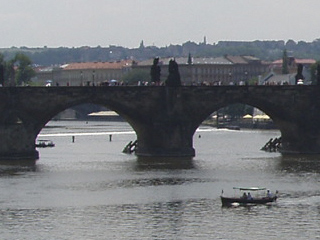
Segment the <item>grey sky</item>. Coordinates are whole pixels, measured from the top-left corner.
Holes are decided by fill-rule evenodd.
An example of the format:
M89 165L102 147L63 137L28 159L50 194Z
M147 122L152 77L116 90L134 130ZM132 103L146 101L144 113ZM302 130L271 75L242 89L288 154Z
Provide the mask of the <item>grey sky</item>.
M9 0L0 0L0 48L15 46L40 47L44 46L53 47L64 46L68 47L91 46L103 46L116 45L128 47L138 47L142 39L146 45L166 46L172 44L180 44L187 41L202 42L205 35L209 44L224 40L285 40L292 39L296 41L302 40L310 42L320 37L320 0Z

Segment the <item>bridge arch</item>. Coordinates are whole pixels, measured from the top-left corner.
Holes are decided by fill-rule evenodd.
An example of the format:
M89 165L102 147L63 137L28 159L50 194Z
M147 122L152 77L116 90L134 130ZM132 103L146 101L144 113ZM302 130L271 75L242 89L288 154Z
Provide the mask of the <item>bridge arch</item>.
M220 100L216 100L206 104L208 106L203 106L206 110L205 109L205 113L199 121L203 121L214 112L218 111L218 110L229 106L235 104L242 104L246 105L251 106L260 110L265 113L266 113L276 124L279 119L283 119L284 115L288 115L286 116L290 117L290 112L286 113L286 109L283 109L275 104L271 103L266 99L266 100L263 99L257 102L255 98L248 97L246 98L235 98L224 100L218 101Z
M43 122L41 122L37 128L38 129L36 132L36 138L35 138L36 140L38 136L41 132L47 123L51 121L55 116L68 109L86 104L89 103L86 101L81 101L81 103L80 104L76 103L70 104L65 105L65 107L61 107L57 112L52 112L47 119L50 119ZM105 103L104 105L95 103L90 103L97 106L100 106L105 107L109 110L113 110L109 108L108 107ZM122 115L117 112L119 115L121 117L128 123L133 130L134 130L132 126ZM49 117L52 116L51 118ZM108 130L107 128L106 131ZM63 110L60 110L61 109Z
M230 119L231 123L229 124L241 124L241 121L245 121L246 120L242 118L246 115L250 115L251 117L252 118L247 118L246 122L250 121L249 120L253 121L255 118L253 118L255 114L266 114L263 110L258 108L247 104L239 103L233 103L235 104L231 104L223 105L223 107L219 108L210 114L205 120L206 121L211 117L212 117L217 121L221 119L221 117L225 118L229 121ZM271 116L268 120L272 120ZM217 120L216 117L220 117ZM216 113L216 115L212 114ZM249 126L247 123L246 126L247 124L249 128Z
M194 109L203 109L194 116L198 116L196 125L198 125L208 116L213 112L227 105L237 103L241 103L256 107L270 116L281 132L282 144L282 153L320 153L320 110L319 112L320 100L319 96L320 90L319 86L302 86L300 89L299 86L273 86L269 87L263 86L241 86L237 87L225 86L213 89L202 89L202 94L197 96L199 100L196 106L191 107ZM194 91L201 91L199 89Z
M68 101L54 108L47 112L43 112L42 118L38 120L36 125L35 127L35 131L36 135L38 135L47 123L52 120L55 116L64 111L71 108L79 106L83 104L92 104L105 107L110 110L114 111L115 112L130 124L130 125L134 130L134 123L132 126L132 121L120 110L115 109L112 105L113 104L108 104L108 101L102 101L100 100L92 101L92 99L79 99L72 101Z
M82 103L92 103L102 105L116 112L127 120L137 134L139 145L137 155L144 156L195 156L192 139L194 134L199 125L213 112L227 105L241 103L256 107L269 115L281 131L283 147L287 152L306 153L320 153L320 86L185 86L179 87L151 86L129 86L125 87L32 87L0 88L0 111L2 115L11 116L5 114L8 109L13 113L13 119L21 119L23 124L5 126L4 121L0 121L0 152L2 156L10 156L14 154L35 156L35 138L47 122L51 120L55 115L63 110Z
M270 99L266 98L262 95L244 94L239 95L232 92L229 94L224 91L222 97L219 93L215 96L210 96L210 98L202 101L197 102L197 106L190 106L194 109L200 109L193 116L194 121L192 127L193 134L199 126L213 113L221 109L234 104L242 104L250 106L256 108L265 113L269 116L282 134L282 130L285 129L283 126L290 123L286 122L283 124L284 119L287 119L291 117L290 112L283 108L275 102L270 101Z

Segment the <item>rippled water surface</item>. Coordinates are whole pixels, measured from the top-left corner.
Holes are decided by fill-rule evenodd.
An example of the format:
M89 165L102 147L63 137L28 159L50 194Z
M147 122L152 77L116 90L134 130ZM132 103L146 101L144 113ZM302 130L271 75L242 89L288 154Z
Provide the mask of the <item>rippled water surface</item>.
M276 131L243 130L239 131L219 130L201 126L194 136L194 146L196 150L196 156L193 160L180 163L167 163L163 161L154 161L138 160L135 156L121 153L124 146L130 141L135 140L136 136L129 125L123 122L67 122L50 122L42 132L38 139L51 139L57 145L53 148L40 149L40 158L35 166L0 166L0 239L182 239L320 239L320 156L292 156L284 157L277 153L267 153L259 150L270 138L278 137L280 133ZM229 208L222 208L219 196L223 188L225 194L234 195L233 186L264 186L280 192L277 203L267 206L260 206ZM113 141L108 141L111 134ZM75 142L71 143L74 135Z

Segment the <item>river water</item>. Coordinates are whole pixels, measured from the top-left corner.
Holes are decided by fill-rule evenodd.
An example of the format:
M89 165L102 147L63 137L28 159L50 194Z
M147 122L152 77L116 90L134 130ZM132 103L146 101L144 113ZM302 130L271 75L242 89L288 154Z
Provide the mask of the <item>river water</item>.
M35 166L0 166L0 239L73 239L77 240L88 239L257 239L320 239L320 156L299 156L283 157L278 153L268 153L258 150L271 138L278 137L280 133L276 131L242 130L234 131L200 127L194 136L194 144L196 155L193 160L172 164L161 161L149 162L138 160L135 156L121 153L124 146L130 141L135 140L136 136L131 127L125 122L98 122L52 121L41 133L38 139L51 139L57 145L53 148L39 149L40 157ZM279 191L279 198L276 203L268 206L260 206L229 208L222 208L219 196L223 188L225 194L234 194L233 186L264 186ZM75 135L75 143L71 142Z

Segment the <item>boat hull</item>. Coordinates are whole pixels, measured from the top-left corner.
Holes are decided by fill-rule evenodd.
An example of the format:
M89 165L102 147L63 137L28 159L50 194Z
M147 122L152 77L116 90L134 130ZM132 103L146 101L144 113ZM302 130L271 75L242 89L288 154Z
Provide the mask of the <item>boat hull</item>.
M50 140L40 140L34 145L38 148L44 148L49 147L53 147L56 145Z
M262 198L247 199L239 198L235 198L225 197L221 196L222 207L223 206L232 206L235 204L243 205L256 204L265 204L275 202L277 198L276 196L269 198L268 197Z

